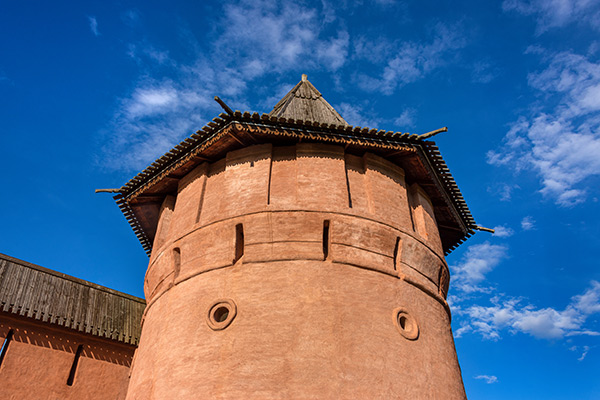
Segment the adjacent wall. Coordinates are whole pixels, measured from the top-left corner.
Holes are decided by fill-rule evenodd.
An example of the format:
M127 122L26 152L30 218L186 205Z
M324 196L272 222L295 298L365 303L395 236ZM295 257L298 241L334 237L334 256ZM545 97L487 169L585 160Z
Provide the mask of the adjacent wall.
M77 400L90 399L108 399L112 400L125 398L129 377L129 371L135 347L112 340L77 333L71 330L1 312L0 317L0 346L5 343L6 336L11 336L0 366L0 394L3 399L26 400L45 399Z

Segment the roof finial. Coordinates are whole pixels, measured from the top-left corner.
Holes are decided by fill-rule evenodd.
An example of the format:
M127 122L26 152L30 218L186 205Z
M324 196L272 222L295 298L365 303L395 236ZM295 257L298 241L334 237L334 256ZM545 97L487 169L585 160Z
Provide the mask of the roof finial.
M307 81L307 76L306 74L302 74L301 79L303 82Z

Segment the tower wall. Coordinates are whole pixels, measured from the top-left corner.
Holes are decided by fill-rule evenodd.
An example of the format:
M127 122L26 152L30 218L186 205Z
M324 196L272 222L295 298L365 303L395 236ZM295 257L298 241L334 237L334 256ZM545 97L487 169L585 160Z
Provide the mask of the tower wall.
M181 180L177 194L164 199L145 284L147 304L140 344L135 357L128 394L128 399L173 398L425 398L461 399L465 396L451 332L449 311L445 298L449 277L431 203L424 191L415 184L407 186L402 168L367 152L363 157L345 153L343 147L323 144L301 144L279 148L266 143L234 151L216 163L200 165Z

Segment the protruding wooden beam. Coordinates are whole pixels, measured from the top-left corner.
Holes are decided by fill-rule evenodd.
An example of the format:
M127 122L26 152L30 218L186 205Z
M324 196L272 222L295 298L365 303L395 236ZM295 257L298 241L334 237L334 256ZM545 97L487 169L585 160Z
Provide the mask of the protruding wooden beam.
M444 127L433 131L432 131L419 135L418 134L418 139L422 139L421 140L429 138L434 136L442 132L446 132L448 131L448 127Z
M115 188L111 189L97 189L96 188L95 193L119 193L121 189L120 188L114 189Z
M228 107L224 101L217 96L215 96L214 99L231 117L232 115L233 117L234 113L231 108Z

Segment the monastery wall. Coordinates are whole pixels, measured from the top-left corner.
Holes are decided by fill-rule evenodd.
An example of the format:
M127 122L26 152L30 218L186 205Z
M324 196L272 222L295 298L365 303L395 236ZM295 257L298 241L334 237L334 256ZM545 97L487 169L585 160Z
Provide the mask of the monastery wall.
M128 399L175 398L386 398L465 399L464 390L451 334L449 309L445 299L449 278L431 202L417 184L407 185L402 168L367 152L363 157L345 153L343 147L323 144L301 144L285 147L263 144L231 152L223 160L199 166L180 181L178 193L164 200L145 283L146 307L140 344L134 361Z
M0 366L0 393L3 399L19 400L54 399L66 400L71 399L124 399L126 395L131 361L136 347L109 340L105 340L76 333L70 330L41 322L37 323L30 320L5 313L0 313L0 344L6 347Z

